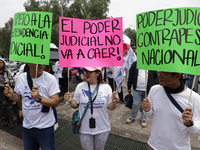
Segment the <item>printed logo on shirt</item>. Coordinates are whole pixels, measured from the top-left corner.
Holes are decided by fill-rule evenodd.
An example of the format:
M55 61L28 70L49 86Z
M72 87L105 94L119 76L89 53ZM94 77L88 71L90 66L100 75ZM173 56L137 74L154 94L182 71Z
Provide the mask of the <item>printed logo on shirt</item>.
M30 104L34 104L35 102L35 101L32 97L28 96L23 96L29 99L30 101L29 105Z
M25 89L23 90L28 90L28 86L24 86Z
M100 92L98 92L98 94L93 104L93 108L102 108L102 105L104 105L104 101L101 99L102 95L101 97L102 93ZM89 91L82 89L82 92L85 98L86 96L89 102L90 96ZM85 106L82 106L85 108L87 104L88 103L80 103ZM94 92L91 92L91 96L92 94ZM95 97L94 95L93 99ZM88 107L91 108L91 106Z

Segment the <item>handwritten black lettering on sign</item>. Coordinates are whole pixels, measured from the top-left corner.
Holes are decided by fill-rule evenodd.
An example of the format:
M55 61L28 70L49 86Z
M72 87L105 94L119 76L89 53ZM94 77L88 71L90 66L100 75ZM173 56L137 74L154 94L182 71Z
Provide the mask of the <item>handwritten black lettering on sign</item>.
M101 59L102 61L106 59L111 59L115 58L116 61L122 61L122 52L123 54L122 45L123 41L122 36L122 24L119 19L116 18L92 21L90 20L86 20L71 18L61 17L60 20L60 29L59 42L60 56L61 56L60 60L64 60L79 61L79 60L84 63L84 61L88 60ZM79 66L81 65L79 62Z
M151 11L143 13L137 15L137 54L138 68L150 70L158 70L163 71L178 72L194 74L199 74L197 71L200 71L199 67L200 65L200 48L199 50L200 42L200 28L199 30L200 22L200 8L176 8L172 9L167 9Z
M50 43L51 37L52 16L52 13L42 12L36 12L32 11L34 12L23 12L15 13L13 23L13 27L11 37L10 52L10 56L8 57L12 60L16 60L24 62L32 62L33 64L33 59L35 63L48 64L49 60Z

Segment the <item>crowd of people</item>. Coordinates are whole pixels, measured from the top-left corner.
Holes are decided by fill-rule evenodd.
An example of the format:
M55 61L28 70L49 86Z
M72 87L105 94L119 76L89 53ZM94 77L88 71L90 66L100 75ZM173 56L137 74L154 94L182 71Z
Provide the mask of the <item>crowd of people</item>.
M57 120L57 115L56 108L59 103L59 97L61 94L73 109L79 108L81 118L88 102L90 105L88 111L86 112L79 131L79 136L82 148L85 150L103 150L111 128L107 109L112 110L116 108L117 103L125 104L122 87L120 93L117 89L115 80L113 67L85 67L67 68L59 67L59 61L55 62L54 66L50 61L50 65L39 65L27 63L20 67L20 75L14 80L6 67L3 59L0 59L0 82L1 110L5 117L9 128L14 129L15 123L9 114L7 108L10 104L17 119L17 123L22 124L23 118L23 141L25 150L38 149L46 150L55 149L54 130L58 127ZM133 62L129 67L128 62L128 51L124 53L124 65L123 82L125 82L128 93L133 95L133 102L130 117L123 122L128 124L134 121L140 110L141 119L141 125L144 129L147 126L146 117L153 116L151 135L148 141L149 149L159 150L162 149L166 150L170 149L187 150L191 149L189 133L200 134L200 115L198 87L198 75L194 91L192 94L190 103L188 104L191 88L193 79L193 75L179 73L161 72L139 69L137 67L137 60ZM77 85L73 98L71 95L70 87L68 87L70 79L74 81L78 73L82 81ZM137 51L135 46L131 45L131 49L136 57ZM172 96L177 101L178 105L170 101ZM182 108L180 112L176 107Z

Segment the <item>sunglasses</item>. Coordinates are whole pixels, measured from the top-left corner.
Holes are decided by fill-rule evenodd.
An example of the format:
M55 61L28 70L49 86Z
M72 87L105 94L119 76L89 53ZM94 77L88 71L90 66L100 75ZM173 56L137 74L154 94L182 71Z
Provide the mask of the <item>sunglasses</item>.
M163 72L157 71L157 75L159 75L163 77L165 77L168 73L167 72Z

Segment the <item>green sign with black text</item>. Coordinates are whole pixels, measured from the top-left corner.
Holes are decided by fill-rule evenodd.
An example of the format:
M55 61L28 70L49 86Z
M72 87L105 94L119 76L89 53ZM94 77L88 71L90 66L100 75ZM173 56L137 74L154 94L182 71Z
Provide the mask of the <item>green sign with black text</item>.
M173 8L157 10L137 14L137 50L137 68L140 69L160 71L185 73L189 74L200 75L200 8L191 7L193 8Z
M31 63L47 65L49 64L50 50L51 35L52 23L52 13L46 12L32 11L28 11L26 12L21 12L15 13L13 23L13 27L12 31L10 47L9 60Z

